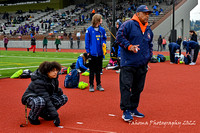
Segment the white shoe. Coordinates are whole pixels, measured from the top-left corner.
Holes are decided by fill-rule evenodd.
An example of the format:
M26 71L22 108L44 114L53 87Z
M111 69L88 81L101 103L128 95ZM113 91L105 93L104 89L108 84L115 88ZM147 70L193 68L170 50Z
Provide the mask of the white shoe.
M195 62L191 62L191 63L188 64L190 65L196 65L196 63Z
M170 64L175 64L172 62L170 62Z
M116 71L116 73L120 73L120 69Z

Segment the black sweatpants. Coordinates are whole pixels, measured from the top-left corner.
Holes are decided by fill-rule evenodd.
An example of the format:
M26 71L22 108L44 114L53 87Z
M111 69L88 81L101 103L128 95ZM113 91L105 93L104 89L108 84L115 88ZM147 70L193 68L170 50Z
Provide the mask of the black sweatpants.
M56 44L56 50L59 50L59 44Z
M173 50L172 51L171 47L169 47L170 57L170 62L175 63L175 54L176 50L175 49Z
M120 74L120 85L121 99L120 106L121 110L132 110L138 107L139 102L140 98L140 95L143 90L144 87L147 70L147 65L145 65L137 68L128 66L125 67L121 67Z
M199 50L199 45L196 45L194 49L193 61L191 62L196 62L198 56Z
M94 74L96 74L96 81L97 85L101 84L101 77L100 73L102 70L102 62L103 56L97 56L99 57L91 56L91 60L89 60L89 67L90 71L89 80L90 85L94 85Z
M4 46L7 51L7 44L9 43L4 43Z

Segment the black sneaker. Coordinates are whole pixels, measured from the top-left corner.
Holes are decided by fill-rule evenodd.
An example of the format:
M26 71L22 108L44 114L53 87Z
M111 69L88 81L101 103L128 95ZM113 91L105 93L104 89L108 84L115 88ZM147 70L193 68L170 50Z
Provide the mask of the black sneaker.
M29 51L29 48L27 48L27 51Z
M29 117L28 118L29 122L33 125L40 125L40 121L38 119L34 120Z
M99 85L97 85L96 90L103 91L104 91L104 87L103 89L102 87L99 83Z

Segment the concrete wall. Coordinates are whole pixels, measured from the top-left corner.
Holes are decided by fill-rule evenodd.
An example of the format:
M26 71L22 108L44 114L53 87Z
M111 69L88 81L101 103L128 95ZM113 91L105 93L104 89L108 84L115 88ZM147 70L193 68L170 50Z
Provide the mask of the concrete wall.
M9 47L7 48L27 48L31 46L30 43L30 41L14 41L10 40L7 46ZM62 45L59 45L59 48L64 49L70 49L70 41L61 41ZM48 41L48 43L47 47L51 49L55 49L56 48L55 41ZM36 48L43 48L43 44L42 43L44 42L40 41L36 41ZM80 49L85 49L85 41L80 41ZM73 48L76 49L77 47L77 41L75 41L77 40L73 41ZM110 50L110 41L107 41L107 49ZM3 41L0 42L0 47L4 47Z
M177 37L180 36L186 37L185 36L189 37L190 23L190 11L198 4L198 0L187 0L186 2L177 9L176 8L175 15L175 28L177 31ZM158 26L153 30L155 37L154 39L157 39L159 35L165 36L168 37L172 28L172 13L171 11L171 15L166 19ZM168 39L167 37L166 39Z

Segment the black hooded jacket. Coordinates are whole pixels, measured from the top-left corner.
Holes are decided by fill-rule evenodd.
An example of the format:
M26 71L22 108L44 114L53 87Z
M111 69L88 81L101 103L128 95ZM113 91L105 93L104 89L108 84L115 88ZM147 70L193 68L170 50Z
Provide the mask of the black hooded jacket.
M50 97L54 94L58 95L62 95L63 93L61 89L62 88L58 88L59 83L58 81L58 77L54 79L51 79L46 75L41 74L39 70L36 70L31 76L31 82L25 92L22 97L22 104L26 105L26 100L30 97L35 97L39 96L43 98L45 100L46 104L46 109L49 114L52 118L54 118L58 117L58 115L57 111L55 107L50 99Z

